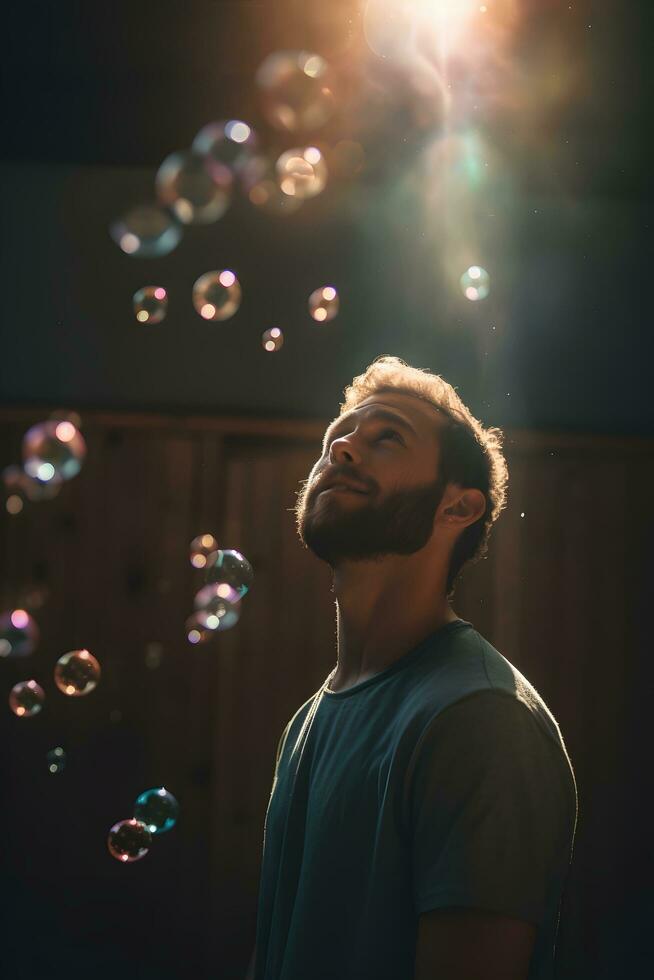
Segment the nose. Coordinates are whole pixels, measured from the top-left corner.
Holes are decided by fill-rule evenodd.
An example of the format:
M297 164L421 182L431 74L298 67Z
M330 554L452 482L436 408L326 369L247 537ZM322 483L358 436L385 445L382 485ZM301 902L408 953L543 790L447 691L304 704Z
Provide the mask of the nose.
M354 461L360 461L361 456L356 447L355 443L350 441L349 437L344 436L335 439L331 444L329 456L331 462L337 462L344 460L351 462Z

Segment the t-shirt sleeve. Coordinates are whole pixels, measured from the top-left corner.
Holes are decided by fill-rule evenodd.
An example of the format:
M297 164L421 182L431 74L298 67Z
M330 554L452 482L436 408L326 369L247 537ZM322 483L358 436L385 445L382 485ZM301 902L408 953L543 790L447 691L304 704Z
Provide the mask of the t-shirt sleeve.
M575 804L563 750L544 733L526 705L512 696L494 691L482 691L456 702L430 723L416 746L409 772L409 811L414 897L416 913L451 905L493 911L541 925L553 896L562 885L569 863Z

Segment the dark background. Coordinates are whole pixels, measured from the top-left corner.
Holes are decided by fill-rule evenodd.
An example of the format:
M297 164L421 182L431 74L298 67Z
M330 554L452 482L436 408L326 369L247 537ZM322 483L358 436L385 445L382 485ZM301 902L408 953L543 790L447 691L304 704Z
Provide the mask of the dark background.
M158 163L214 118L245 118L279 149L296 141L273 134L261 117L252 78L263 57L274 49L312 48L338 64L347 61L358 26L355 2L194 3L20 4L6 16L1 44L2 107L0 289L2 466L19 461L21 433L57 406L80 410L90 453L82 473L55 499L1 519L3 609L39 587L46 597L36 615L44 638L28 669L47 687L46 709L32 721L3 716L3 947L13 977L242 977L253 941L262 828L277 740L287 720L334 666L332 610L327 573L300 552L287 511L346 385L381 352L444 375L480 420L506 431L515 505L498 526L496 559L471 571L456 607L535 683L562 726L579 781L583 822L560 943L561 978L637 976L645 963L641 940L651 902L651 851L643 806L649 762L640 723L650 654L644 621L652 593L650 492L652 455L650 171L645 4L525 2L509 47L516 96L479 123L496 162L475 230L493 291L476 305L451 288L443 271L438 215L428 209L414 165L438 131L417 129L391 75L378 75L383 107L362 138L368 163L357 179L336 181L293 216L270 217L238 197L218 224L189 229L179 247L164 259L136 260L121 253L107 233L112 219L149 195ZM258 576L248 616L220 644L190 651L182 634L196 582L187 560L188 541L207 529L249 556ZM121 867L105 852L105 834L143 788L165 783L182 801L181 825L135 866ZM240 312L224 324L202 323L190 304L191 285L200 273L225 266L236 270L244 290ZM63 651L86 644L103 662L103 682L90 698L70 703L53 690L50 666ZM160 328L137 329L130 304L134 290L155 279L169 289L169 314ZM305 310L310 290L327 281L338 285L342 311L331 324L315 325ZM354 137L351 116L337 115L319 136L327 142ZM42 760L48 748L66 743L68 770L52 778ZM284 329L285 345L272 356L261 349L261 332L274 324ZM5 688L24 677L22 663L0 665ZM147 667L148 644L164 647L160 669ZM542 518L521 532L520 511Z

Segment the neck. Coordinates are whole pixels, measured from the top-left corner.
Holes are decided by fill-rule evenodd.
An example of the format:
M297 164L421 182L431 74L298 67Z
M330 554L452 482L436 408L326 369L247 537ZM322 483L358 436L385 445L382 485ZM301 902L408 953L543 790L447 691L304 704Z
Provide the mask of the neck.
M445 584L434 571L421 568L414 555L406 556L390 556L378 562L347 562L335 569L333 587L337 597L338 656L336 670L329 684L330 691L343 690L367 679L386 669L417 646L426 636L458 618L445 597Z

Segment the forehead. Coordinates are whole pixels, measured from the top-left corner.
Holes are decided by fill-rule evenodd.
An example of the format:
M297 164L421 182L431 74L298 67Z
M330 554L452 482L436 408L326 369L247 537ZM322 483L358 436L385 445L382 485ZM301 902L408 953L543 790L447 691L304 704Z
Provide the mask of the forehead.
M328 429L334 428L341 422L350 417L355 418L369 414L374 416L376 409L389 411L399 418L410 424L419 438L432 436L443 417L435 407L412 395L399 392L384 391L366 398L354 408L346 411L332 422Z

